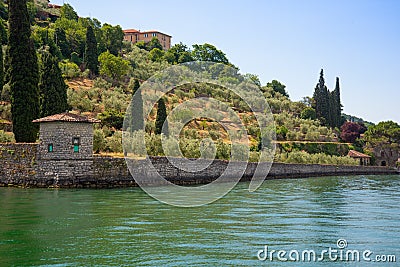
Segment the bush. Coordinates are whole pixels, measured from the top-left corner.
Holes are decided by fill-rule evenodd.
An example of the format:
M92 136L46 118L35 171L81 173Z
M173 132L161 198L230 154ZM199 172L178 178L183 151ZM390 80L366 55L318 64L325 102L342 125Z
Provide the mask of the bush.
M121 153L123 152L122 141L122 131L116 131L111 137L107 137L105 141L106 143L106 151L111 152L117 153Z
M59 61L59 66L62 72L63 77L66 78L75 78L80 76L80 70L77 64L74 63L68 60L64 60L60 62Z
M276 160L287 163L310 164L320 164L343 165L357 165L360 163L354 159L347 156L343 157L336 156L332 156L321 153L315 154L310 154L306 152L302 151L292 151L294 152L279 154L276 156Z
M122 129L123 125L124 117L125 115L122 113L118 111L114 110L109 110L111 111L105 111L102 113L98 115L98 119L101 120L101 124L110 127L112 127L118 130Z
M102 129L96 129L95 131L94 129L93 140L93 149L95 153L99 153L100 151L104 151L106 147L106 144L105 135Z
M0 143L4 143L15 142L15 139L13 134L11 133L4 132L3 130L0 130Z
M304 109L301 112L300 116L302 119L306 119L315 120L316 118L316 113L315 109L311 108L312 107L308 107Z

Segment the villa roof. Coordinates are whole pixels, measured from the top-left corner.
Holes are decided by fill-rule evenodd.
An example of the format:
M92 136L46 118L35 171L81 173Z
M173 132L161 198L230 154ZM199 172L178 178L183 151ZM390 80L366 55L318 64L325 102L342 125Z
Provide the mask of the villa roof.
M31 121L35 123L52 122L62 121L65 122L74 122L93 123L100 123L100 120L95 119L84 116L79 115L68 112L63 112L65 113L57 114L38 119Z
M141 32L140 30L132 29L126 29L128 30L123 30L124 33L139 33L143 34L148 33L158 33L162 34L166 36L173 37L169 35L156 30L152 30L146 31Z
M370 156L359 152L354 150L351 150L348 152L348 156L354 158L371 158Z

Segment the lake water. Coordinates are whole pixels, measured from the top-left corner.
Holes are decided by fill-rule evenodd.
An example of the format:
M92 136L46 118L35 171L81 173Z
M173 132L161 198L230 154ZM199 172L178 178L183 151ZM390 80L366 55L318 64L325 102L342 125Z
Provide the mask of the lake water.
M233 191L215 203L196 208L181 208L165 205L151 198L138 188L107 190L60 190L0 188L0 266L287 266L396 266L400 261L400 176L355 176L266 181L254 194L247 191L247 183L239 183ZM300 258L304 250L314 250L319 258L321 251L329 248L337 250L336 256L348 250L371 251L366 260L355 261L335 259L324 253L322 262L305 262ZM292 250L299 251L299 262L284 262L277 259L276 253L264 261L258 260L257 253L263 260L265 247L268 246L268 254L273 250L283 250L295 258L296 254ZM395 255L397 263L375 263L375 256L385 256L387 261L392 260ZM340 250L337 243L338 239L345 239L348 245Z

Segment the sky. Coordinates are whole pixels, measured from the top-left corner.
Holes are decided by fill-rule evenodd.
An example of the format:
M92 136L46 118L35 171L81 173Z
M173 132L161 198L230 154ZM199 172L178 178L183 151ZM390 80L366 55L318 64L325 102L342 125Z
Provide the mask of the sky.
M140 0L87 1L77 0L52 0L51 3L58 4L68 3L73 6L80 16L98 18L102 23L119 24L123 29L156 30L172 35L172 44L181 42L187 45L210 43L222 50L233 64L240 68L241 73L250 73L258 75L263 85L275 78L284 84L292 100L297 101L306 96L312 96L321 68L324 70L326 84L330 90L334 90L336 77L340 78L343 112L376 123L380 121L393 120L400 123L400 88L398 80L400 76L400 1L396 0L353 0L349 1L343 0L282 0L270 1L250 0L242 1L232 0L228 1L206 0L196 1L172 0L168 1Z

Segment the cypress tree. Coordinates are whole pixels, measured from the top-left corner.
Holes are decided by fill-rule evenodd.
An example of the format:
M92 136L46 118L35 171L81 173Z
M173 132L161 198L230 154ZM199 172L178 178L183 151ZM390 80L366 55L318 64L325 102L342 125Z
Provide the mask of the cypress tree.
M68 42L66 38L66 34L64 29L60 28L57 28L56 27L54 36L56 45L58 46L62 54L65 59L70 57L71 52L69 47Z
M86 68L89 69L92 75L97 75L99 74L99 70L98 65L99 65L98 58L97 43L95 35L92 27L90 25L87 27L86 40L85 52L85 56L84 60L86 64Z
M167 116L166 108L164 99L162 98L160 98L157 103L158 103L156 120L155 125L155 133L158 134L164 133L166 136L168 133L168 127L167 124L164 131L162 131L162 130L164 122L166 122Z
M336 83L335 88L331 95L333 100L332 101L333 104L332 113L334 119L333 120L332 126L334 127L338 127L338 129L341 125L341 115L342 107L340 97L340 90L339 77L336 77Z
M48 52L44 52L42 55L42 60L40 76L40 81L39 85L41 108L40 113L41 117L44 117L64 112L69 109L67 101L67 91L68 87L65 83L60 68L59 68L57 59Z
M4 77L5 77L4 73L4 69L3 52L2 45L0 45L0 94L1 94L4 83Z
M9 47L10 69L11 106L13 126L13 131L17 142L35 142L37 137L38 129L38 125L31 121L39 117L39 93L38 86L39 78L37 57L33 42L31 35L30 21L27 7L26 0L9 0Z
M132 100L130 108L131 122L131 131L144 130L143 109L143 101L141 93L141 91L136 92L137 90L136 88L136 91L134 91Z
M313 97L314 97L315 103L315 108L317 116L322 122L329 125L331 120L330 111L330 107L329 109L330 103L329 104L330 100L329 92L325 84L325 81L323 75L323 69L321 69L319 81L316 86Z

